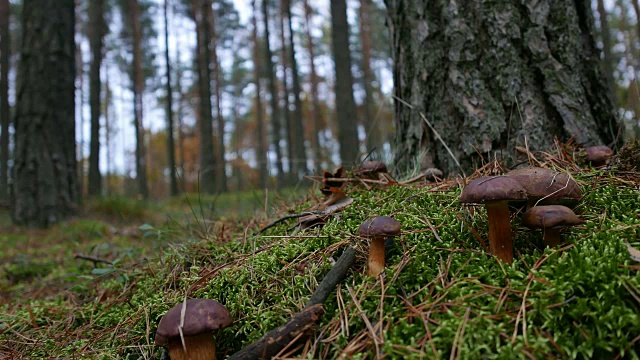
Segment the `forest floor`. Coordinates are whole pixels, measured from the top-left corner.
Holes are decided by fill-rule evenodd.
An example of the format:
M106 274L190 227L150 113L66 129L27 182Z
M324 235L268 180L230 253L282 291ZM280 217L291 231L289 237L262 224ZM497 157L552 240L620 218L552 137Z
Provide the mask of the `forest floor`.
M167 310L187 297L217 299L230 310L235 323L215 335L220 358L234 353L299 312L322 279L348 245L357 250L356 265L325 303L325 314L312 334L282 352L279 357L322 358L466 358L640 358L640 263L633 259L633 247L640 250L640 148L636 145L620 153L609 169L584 169L576 164L576 151L560 144L553 152L528 154L531 165L549 167L571 174L582 187L584 197L576 209L586 223L564 232L564 245L554 249L542 247L541 233L521 227L514 213L515 262L508 266L486 253L487 222L485 208L460 206L457 201L465 179L390 185L379 189L357 182L342 189L353 202L327 215L325 226L295 230L296 218L282 221L256 236L258 229L283 216L319 209L324 197L317 189L274 194L252 193L206 197L192 195L152 204L127 199L107 198L87 203L85 214L47 230L26 230L12 226L7 213L0 213L0 359L36 359L59 358L82 359L160 359L163 349L152 346L158 321ZM356 233L363 220L375 215L394 216L402 225L402 234L397 237L384 274L377 278L365 276L367 245ZM493 162L476 171L470 178L498 174L505 169Z

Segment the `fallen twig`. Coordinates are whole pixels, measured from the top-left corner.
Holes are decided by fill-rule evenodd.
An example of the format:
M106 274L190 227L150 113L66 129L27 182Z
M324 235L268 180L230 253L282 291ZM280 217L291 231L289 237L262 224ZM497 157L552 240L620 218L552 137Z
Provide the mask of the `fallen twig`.
M322 280L315 291L307 302L306 307L309 307L318 304L323 304L336 287L345 277L349 268L355 263L355 251L352 247L348 247L343 253L326 276Z
M299 218L304 216L313 215L316 213L314 212L303 212L303 213L287 215L277 219L261 228L256 232L252 235L254 236L258 235L284 221L295 218Z
M104 259L88 255L80 254L81 253L76 253L73 255L75 259L87 260L93 262L94 266L96 266L98 262L99 263L105 263L103 264L114 265L111 261Z

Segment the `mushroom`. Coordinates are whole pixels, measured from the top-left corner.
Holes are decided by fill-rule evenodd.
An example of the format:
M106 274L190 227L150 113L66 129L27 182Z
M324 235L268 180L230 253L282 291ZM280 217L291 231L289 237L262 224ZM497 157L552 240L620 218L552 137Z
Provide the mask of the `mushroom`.
M593 146L585 148L584 151L586 152L585 161L595 167L600 167L606 165L608 161L613 155L613 151L608 147L603 145L604 146Z
M565 227L577 225L583 223L570 208L560 205L549 205L545 206L535 206L526 211L523 215L522 224L531 228L543 228L543 240L546 246L555 247L561 243L560 230Z
M526 167L510 171L505 175L516 180L517 180L526 191L528 199L528 207L534 206L539 202L540 205L554 205L556 204L570 206L574 206L582 198L580 189L576 182L570 177L563 173L544 168L536 167Z
M392 181L393 179L388 173L387 167L383 162L379 161L367 161L362 163L359 168L354 172L362 178L373 180L388 181Z
M385 262L385 238L392 236L396 236L400 234L401 224L393 218L386 216L377 216L366 220L360 225L358 232L360 236L370 239L370 245L368 263L368 275L376 277L384 270Z
M171 360L216 360L216 348L211 332L227 327L232 323L231 315L225 307L217 301L208 299L191 299L183 303L177 304L165 314L159 323L154 342L156 346L167 346Z
M511 235L510 216L508 204L511 201L521 201L527 199L527 195L525 190L516 180L509 177L501 176L494 177L484 177L474 180L467 184L462 193L459 202L463 204L484 204L487 210L489 225L489 240L491 253L501 260L507 263L512 263L513 259L513 248Z

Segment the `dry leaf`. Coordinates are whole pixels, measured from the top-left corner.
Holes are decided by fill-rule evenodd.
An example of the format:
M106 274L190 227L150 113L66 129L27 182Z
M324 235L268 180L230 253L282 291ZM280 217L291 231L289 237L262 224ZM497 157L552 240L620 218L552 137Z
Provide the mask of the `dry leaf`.
M628 251L631 257L634 261L640 262L640 250L637 249L632 246L627 242L626 244L627 246Z

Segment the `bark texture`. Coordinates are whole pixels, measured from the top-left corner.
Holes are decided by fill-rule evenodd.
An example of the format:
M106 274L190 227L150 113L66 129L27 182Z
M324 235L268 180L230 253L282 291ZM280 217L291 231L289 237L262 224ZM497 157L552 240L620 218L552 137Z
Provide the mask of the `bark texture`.
M96 196L101 194L101 176L99 167L100 143L100 139L99 135L100 129L101 101L100 103L101 87L101 66L103 55L103 39L106 32L106 25L104 19L104 0L90 0L88 9L89 17L88 27L89 35L89 42L91 54L91 60L89 74L91 121L90 151L89 158L88 191L89 196Z
M15 124L16 128L15 170L15 198L13 206L13 219L16 224L44 227L57 222L73 214L77 210L78 193L75 150L74 93L75 70L74 17L74 0L24 0L22 20L23 32L21 61L19 67Z
M9 146L9 135L10 115L8 97L8 88L9 81L8 77L9 71L10 45L9 20L10 8L8 0L0 0L0 127L0 200L7 200L9 197L8 174Z
M469 170L480 163L479 153L486 159L498 156L511 163L516 159L515 146L527 146L532 150L550 149L555 135L563 140L573 136L578 143L588 146L613 143L618 133L618 125L594 38L594 22L589 0L580 0L496 2L431 0L420 2L386 0L393 47L395 97L395 119L396 123L395 152L397 171L404 172L417 166L442 168L448 174ZM421 117L422 112L433 129ZM443 142L452 150L450 155Z
M349 44L349 25L347 19L347 8L345 0L332 0L331 5L332 39L333 55L335 66L336 83L335 84L336 106L336 117L338 125L338 139L340 147L340 157L343 165L348 165L352 164L357 160L358 154L358 139L356 119L356 107L353 92L353 76L351 72L351 58Z

